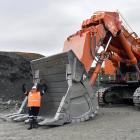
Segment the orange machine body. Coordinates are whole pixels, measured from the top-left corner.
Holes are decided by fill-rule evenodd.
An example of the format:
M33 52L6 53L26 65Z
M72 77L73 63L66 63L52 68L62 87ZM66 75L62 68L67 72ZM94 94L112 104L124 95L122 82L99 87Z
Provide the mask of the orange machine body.
M107 75L115 75L116 73L116 68L110 60L106 60L104 66L104 74Z
M95 28L91 28L83 30L80 31L73 35L68 38L67 39L64 44L64 48L63 52L72 50L80 61L83 63L87 72L89 71L92 64L93 60L95 56L94 57L91 52L92 50L91 51L92 48L94 52L93 53L97 52L99 48L98 46L94 46L94 44L90 42L93 38L93 34L96 33L96 43L97 41L98 45L100 45L99 43L100 39L104 38L106 34L106 33L103 26L101 25L99 25Z
M129 33L120 20L119 15L119 13L115 12L96 12L91 18L84 21L83 22L81 30L77 32L69 37L67 39L64 44L64 48L63 50L64 52L72 50L75 54L78 59L82 62L84 66L86 71L89 72L91 66L93 61L97 55L99 49L102 45L104 48L104 52L109 54L109 59L111 60L115 67L118 67L120 62L126 63L130 65L136 65L140 58L140 39L139 39L133 34ZM90 84L94 84L102 65L101 62L98 62L92 75L90 80ZM108 45L108 41L111 36L112 38L111 40ZM100 55L104 56L103 55L102 52Z

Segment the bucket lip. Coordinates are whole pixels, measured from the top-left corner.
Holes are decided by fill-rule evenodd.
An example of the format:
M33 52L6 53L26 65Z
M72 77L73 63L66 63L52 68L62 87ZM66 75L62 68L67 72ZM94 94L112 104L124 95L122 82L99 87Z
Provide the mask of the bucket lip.
M31 63L41 60L46 59L46 58L49 59L53 58L53 57L65 54L69 53L67 52L61 52L63 53L58 53L53 55L47 56L41 57L43 58L36 59L31 61Z
M75 55L76 56L72 50L67 51L69 52L63 52L52 55L48 56L40 57L42 58L36 59L31 61L31 64L41 61L44 59L47 59L49 61L53 60L55 57L59 57L58 58L63 56L67 56L65 55L69 56L70 53L71 55L71 53ZM80 60L79 59L79 61L80 61Z

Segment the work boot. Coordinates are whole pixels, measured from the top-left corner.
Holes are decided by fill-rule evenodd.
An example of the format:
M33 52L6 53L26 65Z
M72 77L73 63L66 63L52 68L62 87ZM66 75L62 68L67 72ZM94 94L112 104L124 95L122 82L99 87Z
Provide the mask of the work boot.
M38 126L37 117L33 118L33 128L38 128Z
M38 128L38 124L39 123L35 122L33 128Z
M28 130L31 130L33 127L33 118L31 118L29 119L29 123L30 127L29 125Z
M28 128L28 130L31 130L33 128L31 124Z

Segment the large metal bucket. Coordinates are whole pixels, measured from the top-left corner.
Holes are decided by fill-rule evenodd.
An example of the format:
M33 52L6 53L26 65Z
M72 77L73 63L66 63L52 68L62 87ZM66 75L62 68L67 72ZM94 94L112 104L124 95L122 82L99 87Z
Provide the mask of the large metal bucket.
M40 109L39 116L40 117L42 121L39 122L40 125L62 125L65 123L78 122L87 120L94 117L97 112L97 102L93 88L89 85L89 81L86 77L86 73L84 68L82 64L76 57L72 51L70 51L70 52L58 54L53 56L41 58L42 59L35 60L31 62L34 83L42 82L47 85L47 91L46 95L42 96L42 104ZM26 116L27 115L23 116L20 116L20 119L14 116L14 120L25 120Z

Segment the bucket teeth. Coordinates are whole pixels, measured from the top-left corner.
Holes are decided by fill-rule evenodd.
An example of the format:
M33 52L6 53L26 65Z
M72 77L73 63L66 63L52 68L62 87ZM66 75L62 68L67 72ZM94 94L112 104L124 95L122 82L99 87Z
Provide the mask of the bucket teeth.
M7 120L12 120L17 117L19 117L24 115L26 114L21 114L25 111L23 111L26 105L27 101L27 96L26 96L23 101L19 109L16 113L14 113L3 115L0 117L1 119L5 120L9 121Z
M8 121L16 119L16 118L24 116L26 114L15 114L17 113L9 115L7 117L3 115L0 116L0 120L1 119L5 121Z
M50 118L46 119L45 120L40 122L39 125L43 125L41 126L45 125L49 125L47 126L52 125L63 125L59 123L58 124L57 120L53 119L55 118L49 119Z
M13 121L19 122L24 121L28 118L28 115L22 115L24 116L19 116L13 119Z
M17 115L13 115L8 118L11 119L12 119L26 115L24 114L15 114Z
M12 114L2 115L5 117L9 117L14 115L18 115L20 113L10 113Z

